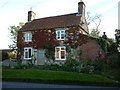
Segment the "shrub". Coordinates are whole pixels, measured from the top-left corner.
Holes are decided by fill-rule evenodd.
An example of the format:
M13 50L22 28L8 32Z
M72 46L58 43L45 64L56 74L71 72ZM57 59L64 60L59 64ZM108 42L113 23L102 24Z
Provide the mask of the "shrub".
M88 67L85 67L81 68L81 73L89 73L90 71Z
M6 52L2 52L2 60L10 59L9 58L8 53Z
M30 63L29 63L25 65L18 64L17 66L14 66L14 69L37 69L38 67Z
M85 60L80 62L81 64L82 66L83 64L83 68L81 68L81 72L86 73L94 73L102 71L104 68L104 60L95 60L87 59L89 60Z
M68 58L65 63L67 66L72 66L70 67L77 66L79 65L79 61L76 60L71 58Z
M17 57L17 54L12 52L9 52L8 54L9 58L14 59L18 58Z
M96 60L92 62L92 66L93 65L95 70L98 71L102 71L104 67L104 60Z
M105 65L106 69L110 69L119 68L120 66L119 67L120 63L119 65L120 62L119 57L119 53L112 53L112 55L107 55L105 59L104 58L105 62L106 67Z

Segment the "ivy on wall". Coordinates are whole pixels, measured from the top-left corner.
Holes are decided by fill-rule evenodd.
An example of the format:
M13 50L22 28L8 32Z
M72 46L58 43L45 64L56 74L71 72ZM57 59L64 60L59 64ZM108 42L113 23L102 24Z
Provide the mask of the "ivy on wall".
M107 52L108 48L110 44L108 41L100 37L101 38L94 37L90 37L93 39L97 41L97 42L101 47L104 52Z
M44 45L45 51L46 49L45 53L46 57L50 59L55 60L55 46L52 46L47 43Z
M82 46L81 45L86 43L90 40L88 36L86 35L81 34L79 30L79 28L73 27L69 29L66 31L66 40L63 42L67 45L65 46L70 46L72 48L77 48L78 46Z
M39 30L31 31L32 35L32 42L25 43L24 40L24 32L19 32L18 39L18 46L22 56L23 54L24 47L33 47L35 49L42 49L40 48L44 49L42 48L46 49L46 57L54 60L55 58L55 46L60 46L61 41L56 39L56 31L57 30L53 29L48 30L50 29L46 30ZM65 31L66 34L65 35L66 38L64 38L66 39L62 41L64 46L69 47L75 49L83 44L84 44L90 41L90 38L86 35L81 34L80 32L80 28L78 27L69 27L71 28L66 28ZM67 51L69 52L68 49ZM81 51L80 52L81 54Z

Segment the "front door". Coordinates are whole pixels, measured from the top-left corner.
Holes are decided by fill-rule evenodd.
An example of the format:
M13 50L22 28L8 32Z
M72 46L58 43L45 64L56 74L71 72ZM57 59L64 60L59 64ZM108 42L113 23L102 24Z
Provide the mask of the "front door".
M39 49L41 50L37 50L37 65L44 65L45 63L45 50L43 49Z

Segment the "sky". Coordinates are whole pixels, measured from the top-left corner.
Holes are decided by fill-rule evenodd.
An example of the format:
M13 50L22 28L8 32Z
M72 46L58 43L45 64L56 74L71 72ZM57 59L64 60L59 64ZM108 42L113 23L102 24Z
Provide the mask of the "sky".
M10 26L17 25L15 26L19 25L19 22L27 22L28 11L29 11L31 7L33 12L34 11L36 14L36 19L39 18L54 16L67 14L72 13L76 13L78 10L78 3L80 0L0 0L0 49L8 49L8 45L12 44L12 41L10 40L9 29L8 29ZM89 15L93 16L97 14L99 14L102 16L101 19L102 21L100 26L101 32L101 36L103 32L106 32L106 35L110 38L115 38L114 33L115 35L115 29L119 28L118 27L118 4L119 0L82 0L85 3L86 7L86 13L88 12L92 13ZM95 26L92 22L89 26L90 31Z

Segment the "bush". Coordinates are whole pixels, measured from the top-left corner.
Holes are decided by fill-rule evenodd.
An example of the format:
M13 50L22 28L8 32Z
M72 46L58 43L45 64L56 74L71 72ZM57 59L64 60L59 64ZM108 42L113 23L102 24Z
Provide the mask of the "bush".
M95 71L102 71L104 68L104 60L96 60L92 62L92 63L94 67Z
M14 66L14 69L37 69L38 67L34 65L28 64L26 65L20 65Z
M120 82L120 71L119 69L117 73L116 71L116 74L114 76L116 80Z
M81 65L83 65L83 68L81 68L81 72L86 73L94 73L102 71L104 68L104 60L92 60L88 59L88 60L81 61ZM85 70L86 70L86 71L85 72Z
M9 52L8 54L9 58L14 59L18 58L17 57L17 54L12 52Z
M112 53L119 52L117 51L117 47L118 47L116 43L111 43L111 44L108 48L108 52Z
M85 67L81 68L81 73L89 73L90 71L88 67Z
M43 68L46 70L55 70L55 71L59 70L60 67L57 65L47 65Z
M102 64L104 63L99 60L97 61L98 60L94 61L89 59L84 61L80 61L82 62L78 61L74 60L76 59L71 59L71 58L67 60L65 64L61 65L51 65L41 66L43 67L40 66L41 69L48 70L63 71L77 72L84 73L92 73L96 72L101 71L103 70L103 66L105 66Z
M116 68L116 69L120 67L119 53L112 53L112 55L107 55L105 59L104 58L105 62L105 68L108 69L112 69Z
M9 58L8 53L6 52L2 52L2 60L10 59Z
M67 66L72 66L70 67L77 66L79 65L79 61L78 61L74 59L71 58L67 59L65 63Z

